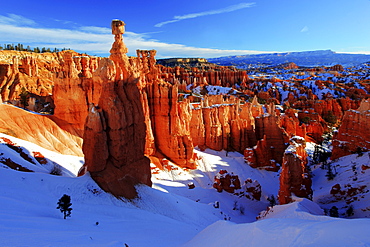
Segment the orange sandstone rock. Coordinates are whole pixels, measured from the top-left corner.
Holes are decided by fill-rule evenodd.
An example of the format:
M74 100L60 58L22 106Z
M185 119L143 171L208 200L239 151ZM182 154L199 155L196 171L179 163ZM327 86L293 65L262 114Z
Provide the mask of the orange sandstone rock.
M128 59L122 37L124 23L120 21L112 21L112 32L115 36L115 42L112 47L110 59L113 61L115 66L105 71L106 75L103 77L109 79L103 84L98 105L90 105L85 127L83 149L85 157L85 164L81 173L88 171L100 187L118 197L123 197L131 199L137 196L135 185L140 183L151 186L150 162L148 158L144 156L146 128L145 119L141 99L141 94L137 84L138 78L131 66ZM98 71L104 71L104 62L99 64Z
M147 88L148 101L150 112L152 126L152 130L155 142L155 146L156 152L160 153L179 166L194 169L196 165L192 159L193 155L193 144L190 135L190 128L189 123L191 118L190 105L186 100L182 102L178 102L178 93L177 86L161 81L156 81Z
M280 186L278 195L280 204L286 204L292 202L292 195L305 198L312 199L312 188L311 190L312 181L307 169L307 154L305 150L305 143L304 138L300 137L293 137L290 141L290 146L286 150L284 154L282 168L280 176Z
M366 151L370 149L370 143L369 145L370 137L369 131L370 125L370 100L362 100L360 107L356 110L352 110L346 111L343 118L342 123L338 131L334 136L332 141L333 147L331 159L333 160L346 155L359 151Z
M44 148L64 154L69 155L84 156L81 150L82 138L78 137L73 131L74 131L70 126L66 125L61 127L62 124L55 120L53 116L34 114L19 108L10 105L0 104L0 132L34 143Z
M249 178L245 181L244 187L245 187L246 194L245 194L248 199L260 201L261 196L262 192L260 183L256 180L251 180L253 179Z
M215 179L213 186L213 187L217 189L218 192L222 192L224 190L229 193L234 193L235 190L241 188L240 183L240 181L237 175L235 175L232 173L228 173L227 170L220 170L217 174L214 179Z

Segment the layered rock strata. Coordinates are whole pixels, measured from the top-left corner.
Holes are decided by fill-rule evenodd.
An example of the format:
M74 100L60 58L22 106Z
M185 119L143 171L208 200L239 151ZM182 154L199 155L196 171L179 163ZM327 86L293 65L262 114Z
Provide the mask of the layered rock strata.
M0 104L0 132L34 143L49 150L68 155L84 156L81 149L82 142L82 138L78 137L77 134L73 134L75 130L68 125L63 128L59 127L62 123L58 124L58 120L53 119L53 116L48 116L31 113L10 105Z

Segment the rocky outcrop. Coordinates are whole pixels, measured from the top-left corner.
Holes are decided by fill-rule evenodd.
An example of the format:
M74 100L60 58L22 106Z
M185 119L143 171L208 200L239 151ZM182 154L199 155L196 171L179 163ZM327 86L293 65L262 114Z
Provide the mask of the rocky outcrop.
M366 185L357 185L345 184L341 186L340 184L336 184L331 188L330 193L333 196L332 201L345 201L347 205L348 205L352 203L360 198L364 198L364 195L368 193L369 191Z
M202 148L200 149L209 148L216 150L231 150L241 152L243 152L245 148L253 146L257 143L255 128L255 118L252 116L259 116L262 111L262 106L256 102L241 104L236 98L232 98L224 100L221 94L216 96L208 96L200 105L193 105L192 116L190 124L191 136L195 146Z
M232 173L228 173L227 170L220 170L215 177L213 187L216 188L218 192L222 192L224 190L229 193L234 193L234 191L241 188L240 183L240 181L237 175L235 175Z
M247 163L251 166L255 168L263 168L267 170L273 171L277 171L279 168L277 164L282 164L283 156L284 151L289 138L285 131L279 126L278 121L279 117L275 114L275 109L272 104L269 113L256 118L255 123L257 144L255 146L246 148L244 151L244 156Z
M313 192L311 188L312 183L310 175L307 169L307 154L305 150L305 146L306 146L304 138L300 137L293 137L290 141L290 146L286 150L284 154L281 172L280 175L280 186L278 195L280 204L286 204L292 202L292 197L293 195L304 198L312 199Z
M323 137L324 132L327 128L326 122L321 118L319 114L318 114L312 110L299 111L291 108L289 108L285 110L285 112L279 119L279 124L285 131L289 137L298 136L304 137L305 141L310 141L320 143L323 141Z
M333 66L332 66L327 69L330 71L343 71L344 69L342 65L338 64Z
M82 137L84 124L88 110L88 103L87 94L93 94L88 90L91 83L92 73L97 67L97 63L100 59L96 57L85 56L73 51L68 50L56 53L44 53L40 54L28 52L8 51L0 51L0 93L3 102L7 102L17 106L24 107L29 110L43 113L54 114L54 117L65 125L69 124L81 138ZM22 105L20 94L24 91L27 95L28 106Z
M140 183L151 186L150 162L148 158L144 156L146 128L144 114L141 99L141 94L137 85L138 77L130 64L126 54L127 50L123 42L124 23L115 19L112 23L112 32L115 36L115 41L112 47L111 52L110 61L107 59L100 62L97 70L100 76L105 72L103 78L107 79L102 87L98 105L91 104L85 126L83 149L85 157L85 164L80 175L87 171L102 189L118 197L123 197L131 199L137 196L135 185Z
M171 67L179 67L188 68L190 69L194 67L201 68L215 67L217 65L208 62L206 59L202 58L171 58L167 59L161 59L157 60L157 63L164 66Z
M260 201L262 192L260 183L256 180L253 180L249 178L245 181L245 183L243 187L245 188L245 195L248 199Z
M179 66L171 68L172 67L159 67L160 71L160 77L164 80L173 84L176 82L180 84L184 83L193 87L208 85L215 85L219 86L230 87L236 84L244 83L248 80L248 76L246 71L237 70L237 69L231 66L230 67L224 66L217 66L213 64L209 64L205 62L203 62L196 67L183 66L179 68Z
M334 136L332 143L333 147L331 159L333 160L343 156L351 154L357 152L361 152L365 151L370 150L370 135L369 131L370 125L370 100L362 100L360 107L356 110L350 110L345 112L341 125L337 132Z

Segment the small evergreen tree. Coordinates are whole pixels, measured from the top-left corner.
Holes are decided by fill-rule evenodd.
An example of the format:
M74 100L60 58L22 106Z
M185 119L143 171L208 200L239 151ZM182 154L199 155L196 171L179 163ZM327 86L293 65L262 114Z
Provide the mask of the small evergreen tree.
M270 207L274 207L277 203L276 199L275 199L274 195L272 195L268 197L267 200L269 201L269 205Z
M336 124L337 122L337 118L334 114L333 111L328 111L327 114L324 115L323 118L327 123L332 124Z
M28 102L28 97L29 93L23 86L21 89L20 95L19 93L20 98L20 102L24 109L27 109L25 108L29 105Z
M355 215L354 214L354 209L352 205L350 205L346 211L347 218L348 217Z
M313 164L317 164L321 161L320 160L322 154L321 150L322 151L320 147L318 146L320 145L315 145L312 159L313 160Z
M60 210L64 215L64 219L66 219L66 217L70 217L72 209L70 206L72 205L70 196L64 194L59 200L57 204L59 204L58 205L57 209L61 209Z
M329 212L329 216L332 217L339 217L339 215L338 208L336 206L332 206L334 207L330 208Z
M327 164L327 170L328 168L327 173L325 176L326 176L328 180L333 180L335 178L336 174L337 173L334 173L331 165L329 164Z

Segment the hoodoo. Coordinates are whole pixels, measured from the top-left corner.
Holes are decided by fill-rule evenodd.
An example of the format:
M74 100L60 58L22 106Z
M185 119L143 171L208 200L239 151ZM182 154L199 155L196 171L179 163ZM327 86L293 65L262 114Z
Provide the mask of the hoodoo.
M296 136L290 139L290 145L285 151L283 158L282 168L280 177L279 200L280 204L286 204L292 202L292 196L294 195L299 197L304 198L312 199L313 192L311 187L312 183L311 177L308 171L307 164L307 154L305 150L306 144L304 138Z
M99 73L98 79L102 88L99 100L90 104L89 111L85 126L83 149L85 157L85 164L81 173L88 171L101 188L109 192L118 197L122 196L129 199L135 198L137 195L135 185L140 183L151 186L150 162L148 158L144 156L146 128L143 109L141 102L141 93L137 84L139 78L130 64L126 54L127 49L123 41L122 35L124 32L124 22L115 19L112 23L112 34L115 35L115 41L111 50L111 55L109 59L102 59L96 72Z

